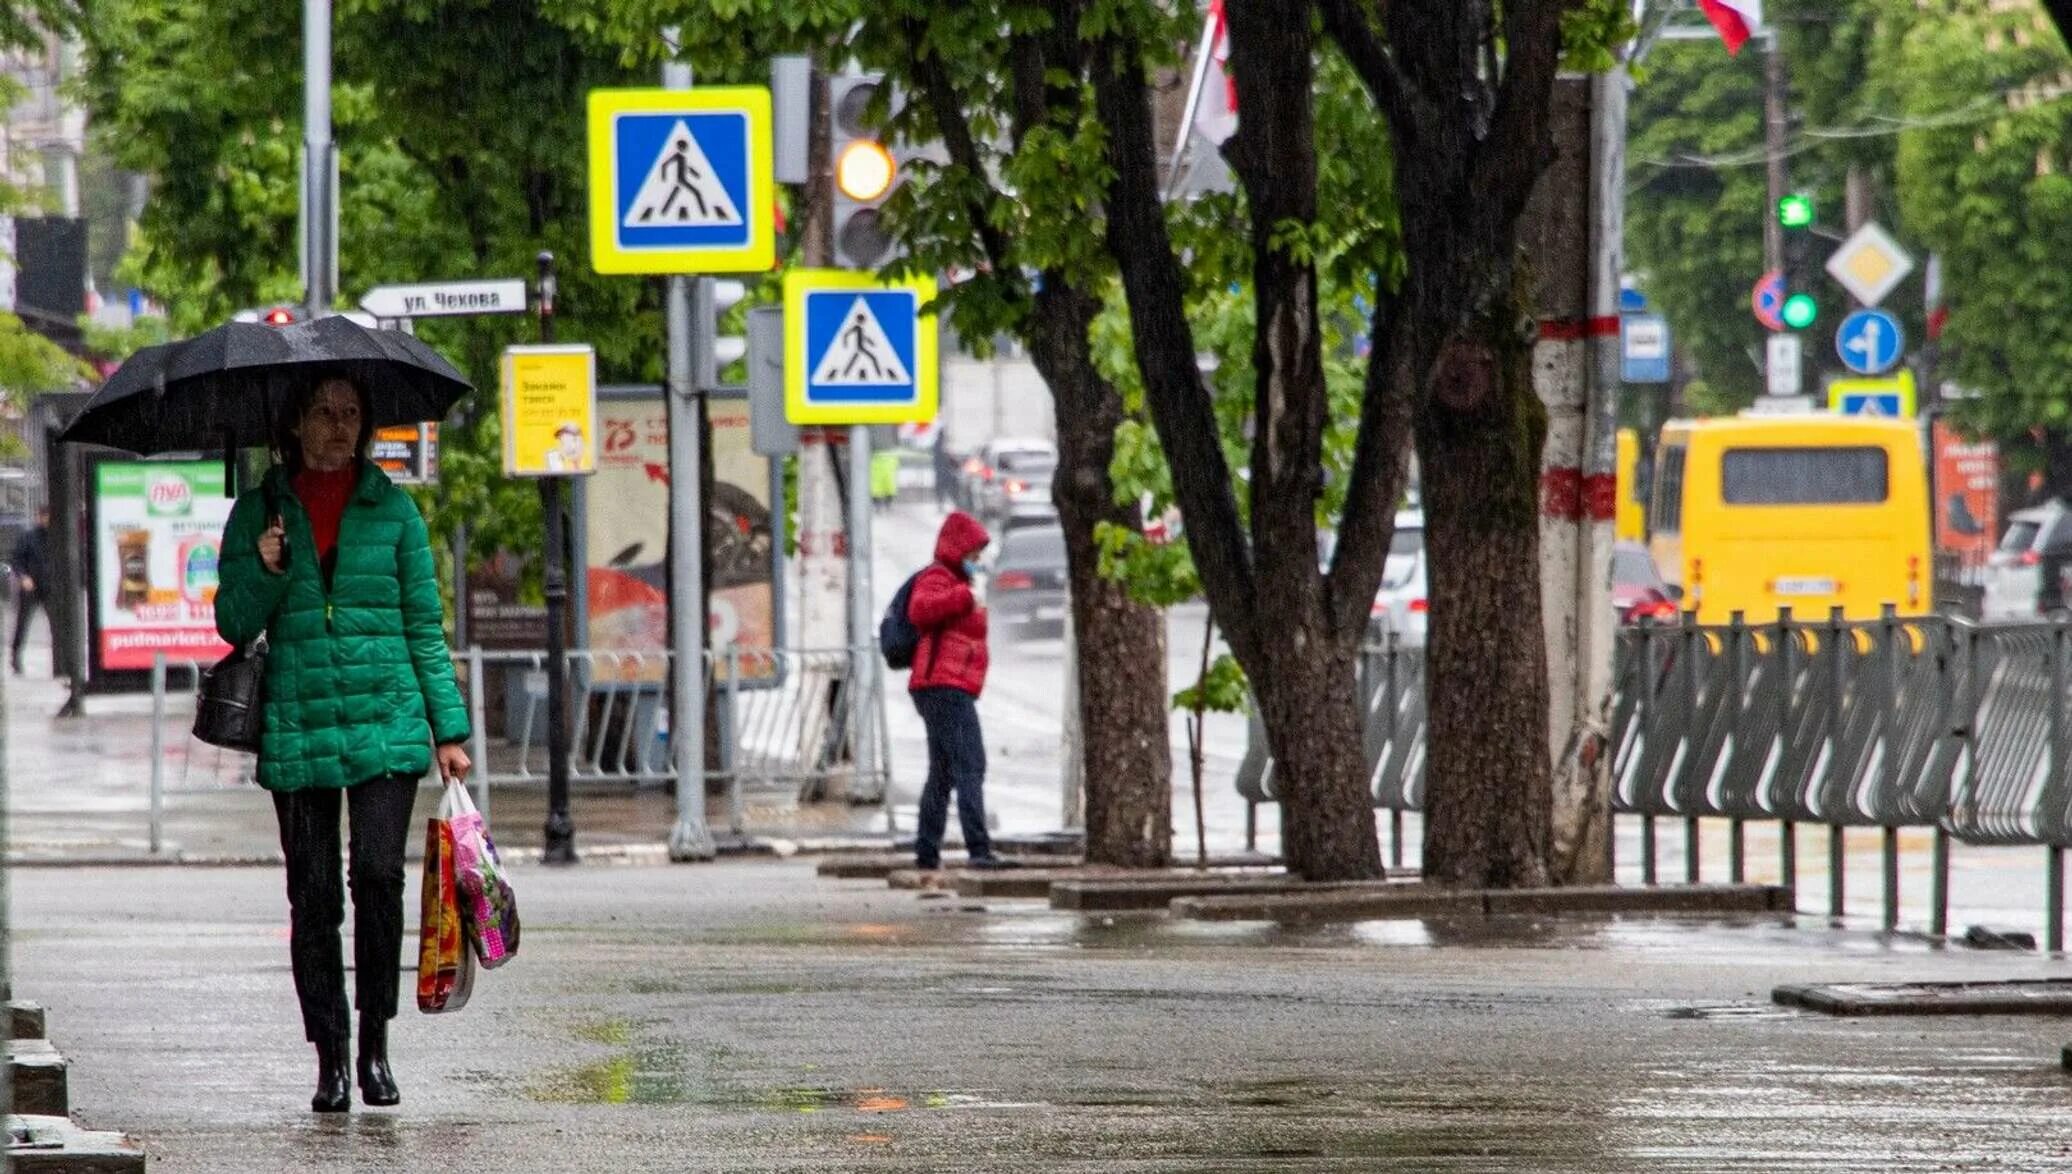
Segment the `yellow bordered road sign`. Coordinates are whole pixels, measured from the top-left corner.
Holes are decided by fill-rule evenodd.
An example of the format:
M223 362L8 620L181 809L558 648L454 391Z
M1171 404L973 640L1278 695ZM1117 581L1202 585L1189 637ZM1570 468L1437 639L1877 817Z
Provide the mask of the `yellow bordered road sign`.
M791 269L784 278L786 419L800 425L896 424L931 422L938 412L938 331L935 317L922 311L936 295L936 284L924 276L886 284L871 274L844 270Z
M587 102L592 266L606 274L706 274L768 271L775 262L775 241L771 98L767 88L746 86L685 89L593 89Z

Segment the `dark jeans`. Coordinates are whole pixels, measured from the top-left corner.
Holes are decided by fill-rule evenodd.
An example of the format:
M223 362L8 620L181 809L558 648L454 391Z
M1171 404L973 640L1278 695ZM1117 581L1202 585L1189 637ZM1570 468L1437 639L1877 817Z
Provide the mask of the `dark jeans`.
M42 610L48 615L39 591L18 590L15 624L11 642L11 658L18 665L20 661L30 622L37 611Z
M985 821L982 790L987 763L975 697L956 688L929 688L911 694L926 728L929 770L919 806L916 858L920 868L938 867L950 793L956 791L959 818L968 855L974 860L991 856L991 847Z
M285 857L291 917L291 963L307 1037L312 1040L346 1041L349 1028L341 937L346 889L340 878L340 792L326 787L273 794ZM417 787L416 778L385 777L347 788L343 797L351 819L349 880L354 916L355 1005L365 1021L370 1015L384 1021L395 1016L403 931L404 847Z

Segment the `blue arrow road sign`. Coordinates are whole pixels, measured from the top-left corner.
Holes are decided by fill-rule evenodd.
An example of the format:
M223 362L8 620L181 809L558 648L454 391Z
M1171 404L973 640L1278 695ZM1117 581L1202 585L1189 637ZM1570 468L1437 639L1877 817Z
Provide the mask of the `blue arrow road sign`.
M1881 309L1862 309L1849 314L1838 327L1835 339L1837 355L1846 367L1859 374L1874 375L1890 370L1899 360L1904 344L1903 331L1897 319Z

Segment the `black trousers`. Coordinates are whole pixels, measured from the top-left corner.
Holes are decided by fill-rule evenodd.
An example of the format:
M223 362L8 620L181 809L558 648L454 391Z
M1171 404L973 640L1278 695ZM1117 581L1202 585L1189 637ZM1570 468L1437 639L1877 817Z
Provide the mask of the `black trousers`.
M911 695L925 726L929 768L919 805L916 856L921 868L938 868L951 793L955 792L959 819L969 859L985 859L992 854L984 813L983 794L986 758L975 697L956 688L938 687L915 691Z
M341 938L346 888L340 877L340 792L327 787L273 794L285 858L291 917L291 962L307 1040L346 1041L349 1031ZM371 1016L384 1021L396 1015L404 913L404 846L417 789L415 777L384 777L349 787L342 796L351 820L349 880L354 916L355 1004L364 1020Z
M38 610L44 610L48 614L39 591L18 590L15 622L11 642L11 655L15 662L19 661L27 637L29 625Z

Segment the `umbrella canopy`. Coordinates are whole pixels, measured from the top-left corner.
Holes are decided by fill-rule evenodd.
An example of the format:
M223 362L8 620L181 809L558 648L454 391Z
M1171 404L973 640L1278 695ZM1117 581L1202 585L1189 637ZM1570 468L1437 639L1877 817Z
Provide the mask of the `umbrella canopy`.
M129 358L100 388L60 438L66 442L97 444L141 454L219 450L228 435L233 448L269 445L277 417L295 395L321 377L346 377L367 393L376 428L441 419L472 386L445 358L412 336L385 330L368 330L340 315L280 328L257 323L229 323L187 340L145 348Z

